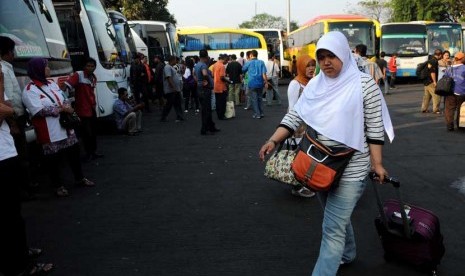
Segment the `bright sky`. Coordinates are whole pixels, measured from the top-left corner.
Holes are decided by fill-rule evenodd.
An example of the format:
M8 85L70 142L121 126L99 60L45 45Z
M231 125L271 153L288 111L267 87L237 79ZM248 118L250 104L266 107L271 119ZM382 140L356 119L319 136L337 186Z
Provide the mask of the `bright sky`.
M288 0L184 0L169 0L167 7L170 13L174 15L177 21L177 27L192 26L225 27L237 28L239 24L245 21L249 21L255 14L263 13L267 13L274 16L280 16L287 19L287 6ZM291 20L297 22L299 26L314 17L326 14L340 14L353 9L360 0L290 0L290 12Z

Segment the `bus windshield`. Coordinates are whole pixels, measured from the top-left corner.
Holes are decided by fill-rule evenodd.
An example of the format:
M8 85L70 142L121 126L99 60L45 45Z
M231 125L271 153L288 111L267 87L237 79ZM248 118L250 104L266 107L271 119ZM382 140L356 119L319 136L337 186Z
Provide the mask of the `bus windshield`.
M100 0L83 0L82 2L87 13L91 26L98 53L98 57L103 67L110 69L114 67L118 63L117 55L117 51L114 44L112 37L115 38L114 29L111 25L111 22L108 17L106 12L101 4Z
M332 22L328 23L329 31L339 31L343 33L348 38L350 48L354 49L357 44L363 44L367 46L367 55L371 56L375 54L375 41L372 39L375 37L374 32L375 32L373 23L369 22L352 22Z
M448 50L451 54L452 57L454 54L462 49L461 32L462 32L460 24L431 24L427 26L428 40L431 46L429 50L429 54L434 54L434 49L439 49L443 51Z
M0 35L9 37L15 41L15 62L14 66L17 76L22 76L26 75L26 68L28 59L39 56L49 59L49 66L51 70L51 77L70 73L70 63L66 45L51 0L36 1L26 0L24 1L0 1Z
M132 58L131 55L132 53L136 53L136 47L134 43L130 29L127 22L122 18L114 16L110 13L115 31L116 35L115 37L118 50L118 56L119 60L128 64L131 63Z
M398 56L403 57L423 56L428 55L426 44L426 35L421 33L417 34L396 34L388 35L390 34L383 35L381 42L381 48L386 54L386 55L390 56L394 53L397 53Z

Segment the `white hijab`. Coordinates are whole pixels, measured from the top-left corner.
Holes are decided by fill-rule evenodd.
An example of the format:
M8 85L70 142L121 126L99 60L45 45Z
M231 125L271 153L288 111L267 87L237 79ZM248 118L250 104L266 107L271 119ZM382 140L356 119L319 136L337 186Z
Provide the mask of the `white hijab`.
M361 79L361 73L352 54L346 37L340 32L333 31L326 34L320 38L317 44L317 51L320 49L325 49L332 52L342 61L342 69L339 75L335 78L327 77L322 71L308 83L294 108L304 122L326 137L344 144L359 151L364 152L364 120L363 97ZM382 116L385 129L391 141L394 137L393 129L389 114L384 99L380 93L382 104Z

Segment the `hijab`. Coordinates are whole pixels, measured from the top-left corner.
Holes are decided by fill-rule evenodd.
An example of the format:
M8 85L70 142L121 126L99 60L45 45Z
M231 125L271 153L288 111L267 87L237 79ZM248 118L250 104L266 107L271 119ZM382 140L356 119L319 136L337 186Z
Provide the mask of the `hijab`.
M322 71L308 83L294 108L299 115L304 121L318 132L331 139L361 152L365 152L363 97L361 79L361 74L349 46L347 39L341 32L333 31L326 34L320 38L317 44L317 50L324 49L330 51L338 57L342 63L342 69L338 76L334 78L329 77ZM384 99L381 94L383 122L391 141L394 136L390 119Z
M47 60L44 58L32 58L28 63L27 72L28 76L33 80L38 81L44 84L47 84L47 79L45 75L45 68L47 65Z
M306 86L310 79L310 78L307 77L306 73L306 69L308 65L311 61L315 62L315 60L306 55L303 55L298 57L296 62L297 76L293 79L305 86Z

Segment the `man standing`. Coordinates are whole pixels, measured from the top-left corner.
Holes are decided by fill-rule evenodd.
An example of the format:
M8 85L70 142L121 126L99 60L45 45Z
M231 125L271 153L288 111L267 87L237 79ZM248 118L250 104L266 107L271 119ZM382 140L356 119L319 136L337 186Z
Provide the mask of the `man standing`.
M139 53L135 55L133 64L131 65L130 72L130 76L132 92L134 96L134 98L137 104L141 103L143 97L145 93L146 83L146 78L147 80L145 68L142 64L142 63L141 59L144 58L142 54Z
M150 104L150 100L153 98L152 93L152 78L153 80L152 72L148 63L147 56L142 55L141 62L141 63L145 70L145 78L144 82L145 86L143 89L143 95L142 95L145 108L145 112L151 113Z
M140 132L141 132L141 124L142 114L141 110L144 108L144 104L140 103L132 107L128 102L128 96L127 89L123 87L118 89L118 100L115 101L113 108L115 116L116 123L119 130L123 132L127 132L128 135L133 136Z
M104 156L96 152L97 146L97 123L96 108L95 89L97 80L94 73L96 66L96 61L92 58L87 58L84 67L83 71L78 71L71 75L65 82L66 86L75 89L75 110L81 121L81 135L83 143L87 156L87 160L95 159Z
M421 112L426 113L430 111L428 109L431 98L433 102L433 107L432 111L436 114L440 114L440 105L441 97L435 94L435 89L437 81L438 71L438 62L442 57L442 52L439 48L434 51L434 56L427 62L428 74L423 83L424 85L424 94L421 108Z
M11 133L13 137L16 149L18 154L18 158L22 173L16 176L20 179L21 185L26 197L32 196L31 191L31 176L29 166L29 161L25 131L26 124L28 119L23 106L21 95L22 93L14 72L12 64L14 57L15 42L9 37L0 36L0 62L4 78L4 92L8 99L14 111L14 116L9 117L6 119L9 125ZM1 94L0 97L4 97Z
M208 69L208 64L209 59L207 50L199 50L199 62L197 62L194 68L194 76L197 83L197 89L200 101L201 109L201 135L213 134L220 130L215 127L215 124L212 119L211 96L211 90L213 86L213 82L212 78L211 73Z
M384 85L384 91L382 91L386 94L389 94L388 90L387 73L386 75L387 67L387 63L385 59L385 53L383 50L380 54L379 58L376 61L376 62L382 73L382 79L381 79Z
M388 69L390 73L390 76L389 89L396 89L395 84L396 77L397 71L397 53L392 53L392 55L388 63Z
M218 60L213 66L213 76L214 84L213 91L215 95L216 109L217 115L219 120L225 120L226 103L227 91L227 85L225 64L228 62L225 56L221 54L218 59Z
M226 69L226 74L229 79L232 82L229 86L228 101L234 101L236 106L240 104L240 93L242 82L242 65L237 61L236 60L236 55L234 54L230 56L232 60L228 65Z
M248 84L249 92L252 98L252 105L254 112L253 118L260 119L264 116L262 102L262 98L263 88L267 89L268 88L266 72L266 68L264 62L257 59L258 53L256 50L251 50L251 58L244 66L242 70L244 73L248 73Z
M184 121L182 110L181 101L182 80L179 79L176 69L174 67L177 63L177 57L173 55L168 58L168 64L164 66L163 77L163 84L165 96L167 102L163 110L160 122L167 122L167 117L173 106L176 113L176 122Z
M164 62L159 55L155 55L154 60L154 62L152 70L154 74L155 92L155 97L158 101L158 105L160 110L163 108L164 104L164 100L163 81L163 71L165 64Z
M281 105L281 99L278 88L279 83L278 82L278 78L280 70L279 66L275 61L275 55L271 53L269 54L268 55L268 61L266 64L266 71L268 86L268 88L266 92L267 106L271 106L272 104L273 98L276 98L278 105Z

